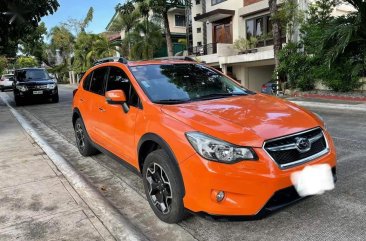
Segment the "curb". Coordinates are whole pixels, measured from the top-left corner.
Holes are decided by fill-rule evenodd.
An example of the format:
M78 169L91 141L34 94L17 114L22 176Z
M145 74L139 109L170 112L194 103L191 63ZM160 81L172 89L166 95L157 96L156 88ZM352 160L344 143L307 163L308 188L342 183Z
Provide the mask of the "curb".
M111 233L115 239L120 240L136 241L141 240L145 241L149 240L143 233L134 226L114 207L93 187L60 155L36 132L17 110L12 107L4 96L0 94L0 97L10 110L22 127L27 133L41 148L70 183L72 186L87 204L94 213L97 209L100 216L97 216L105 226ZM117 233L111 231L120 231Z
M339 95L341 96L333 95L329 95L311 94L294 94L293 97L313 98L315 98L327 100L336 100L353 101L357 102L362 101L366 101L366 97L362 97L356 96L355 97L349 96L345 96Z
M362 111L366 111L366 104L353 105L343 104L324 103L316 102L298 101L289 101L300 106L316 108L336 109L343 110L349 110Z

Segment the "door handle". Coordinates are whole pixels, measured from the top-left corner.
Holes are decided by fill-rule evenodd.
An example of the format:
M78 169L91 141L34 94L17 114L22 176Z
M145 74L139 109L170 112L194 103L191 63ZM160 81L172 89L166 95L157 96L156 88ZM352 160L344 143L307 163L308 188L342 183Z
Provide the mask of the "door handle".
M105 112L107 111L101 107L97 108L100 110L98 111Z
M84 102L84 99L80 98L79 100L82 102Z

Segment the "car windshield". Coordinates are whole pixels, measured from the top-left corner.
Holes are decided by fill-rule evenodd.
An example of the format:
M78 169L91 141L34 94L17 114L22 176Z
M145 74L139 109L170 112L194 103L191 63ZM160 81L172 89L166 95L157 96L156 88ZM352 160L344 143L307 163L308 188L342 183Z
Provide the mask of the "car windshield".
M130 67L131 71L140 85L153 103L170 104L182 103L186 102L213 99L252 94L254 94L237 84L219 72L203 65L199 64L166 64L162 65L152 65L134 66Z
M23 82L36 80L39 81L46 80L50 79L48 74L46 70L42 69L27 69L23 70L20 70L15 73L17 80Z

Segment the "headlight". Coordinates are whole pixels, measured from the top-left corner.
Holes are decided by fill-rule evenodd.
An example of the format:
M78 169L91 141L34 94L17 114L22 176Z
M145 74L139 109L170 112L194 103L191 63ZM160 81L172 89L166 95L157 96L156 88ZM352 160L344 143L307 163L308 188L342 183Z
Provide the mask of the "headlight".
M252 148L246 147L240 147L214 138L197 132L186 133L187 138L190 143L197 152L204 158L212 161L216 161L226 163L233 163L244 160L257 160L257 157L255 153Z
M324 127L327 131L327 126L323 118L324 117L322 117L318 114L314 112L313 112L323 124Z
M56 88L56 84L47 84L47 89L55 89Z
M19 91L24 92L28 90L27 86L21 85L17 85L16 87Z

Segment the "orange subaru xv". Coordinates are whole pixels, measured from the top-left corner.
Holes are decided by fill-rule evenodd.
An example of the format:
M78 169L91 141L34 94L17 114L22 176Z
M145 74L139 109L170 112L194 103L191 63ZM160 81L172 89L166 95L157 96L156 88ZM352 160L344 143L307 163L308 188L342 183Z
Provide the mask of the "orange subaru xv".
M122 58L118 59L102 59L86 72L74 94L73 105L73 122L78 149L82 155L88 156L101 152L122 161L137 171L142 178L148 202L156 215L162 220L169 223L176 223L183 219L187 211L213 217L258 218L303 198L299 194L299 188L292 178L294 173L301 173L305 167L327 165L330 176L335 179L336 157L335 147L323 121L319 116L288 101L249 91L222 73L206 65L183 59L175 59L129 62ZM323 174L314 171L313 179Z

